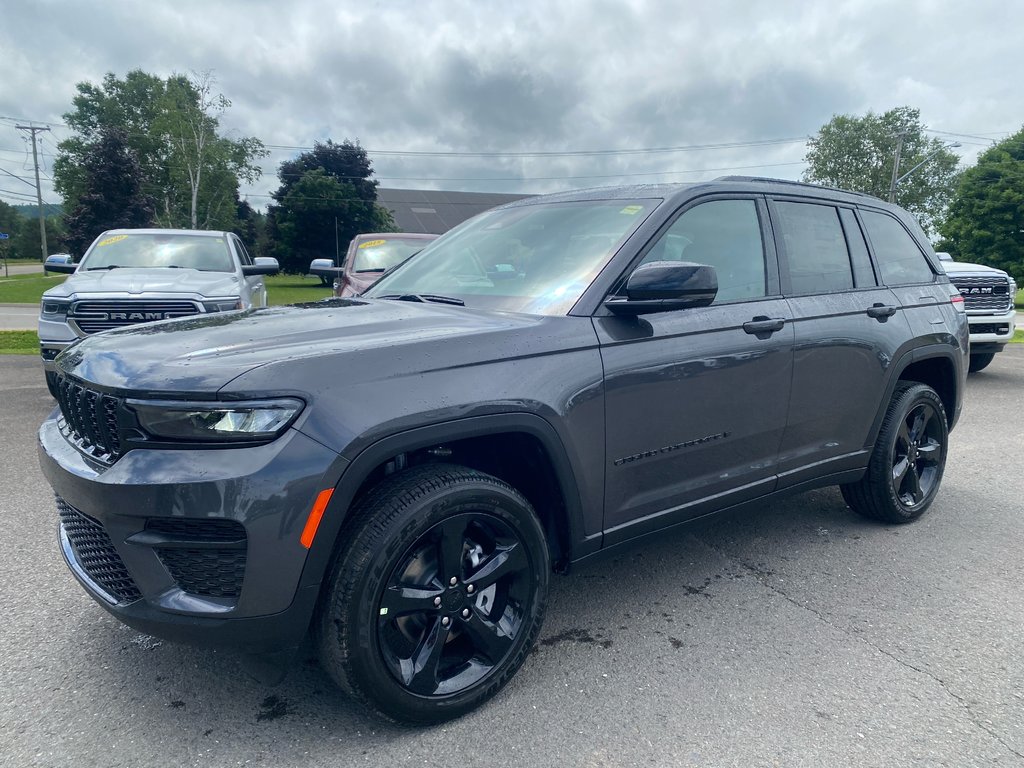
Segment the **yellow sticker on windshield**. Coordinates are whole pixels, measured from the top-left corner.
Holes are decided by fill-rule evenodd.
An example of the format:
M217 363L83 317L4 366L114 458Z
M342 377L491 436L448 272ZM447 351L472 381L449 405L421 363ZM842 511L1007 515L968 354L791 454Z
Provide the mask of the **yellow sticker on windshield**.
M120 241L127 238L127 235L118 235L112 236L101 241L96 245L100 246L104 246L112 244Z
M382 239L376 239L378 240L373 240L362 243L357 247L360 249L374 247L386 244L386 240Z
M643 205L629 205L620 210L620 214L634 215L638 213L643 209Z

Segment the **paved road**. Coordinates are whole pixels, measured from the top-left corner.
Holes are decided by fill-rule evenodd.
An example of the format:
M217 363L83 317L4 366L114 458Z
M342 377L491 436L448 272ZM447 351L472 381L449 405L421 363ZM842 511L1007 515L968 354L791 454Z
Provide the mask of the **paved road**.
M39 313L39 306L35 304L30 305L20 304L0 304L0 330L36 330Z
M7 766L236 766L779 766L1007 766L1024 764L1024 665L1021 661L1024 614L1021 450L1024 445L1024 347L1016 346L970 381L964 418L954 434L942 494L926 517L907 528L872 524L852 515L832 488L807 494L639 546L555 580L548 619L539 646L512 684L487 707L447 726L414 730L381 723L348 702L321 674L309 653L284 684L272 689L248 680L232 653L190 649L154 640L119 625L86 597L67 573L57 551L52 497L37 468L33 445L35 427L51 407L36 359L0 357L0 432L7 442L2 468L0 559L0 764Z
M6 274L11 275L15 275L39 273L43 273L43 266L41 263L27 264L23 262L11 263L6 266ZM2 262L0 262L0 280L5 276L5 269Z

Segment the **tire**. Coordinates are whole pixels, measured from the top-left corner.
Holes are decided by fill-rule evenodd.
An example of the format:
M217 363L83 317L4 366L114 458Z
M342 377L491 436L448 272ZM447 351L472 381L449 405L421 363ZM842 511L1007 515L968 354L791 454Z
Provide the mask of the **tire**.
M971 354L969 360L969 366L968 371L971 373L979 372L987 367L993 360L995 356L995 353L978 353L976 354Z
M56 372L46 371L44 373L47 387L52 397L56 400L58 399L57 382Z
M948 447L948 424L942 401L932 388L916 382L902 382L895 389L873 449L866 474L859 482L840 486L844 500L853 510L866 517L889 523L908 523L920 517L932 503L941 483Z
M509 485L490 475L454 465L433 464L413 468L381 483L357 504L342 536L343 548L337 555L314 625L321 664L345 692L384 715L401 722L435 723L461 716L495 695L516 674L536 640L543 620L551 568L544 531L528 501Z

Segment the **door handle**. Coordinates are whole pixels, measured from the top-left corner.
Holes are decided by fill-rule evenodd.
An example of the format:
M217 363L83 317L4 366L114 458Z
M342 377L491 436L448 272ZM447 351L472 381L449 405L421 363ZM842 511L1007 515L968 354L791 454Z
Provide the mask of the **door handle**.
M866 310L867 316L883 321L887 318L895 314L897 307L890 305L885 305L880 303L876 303Z
M756 316L750 321L744 323L742 327L745 332L752 335L771 334L781 330L784 326L785 320L781 318L769 318L765 316Z

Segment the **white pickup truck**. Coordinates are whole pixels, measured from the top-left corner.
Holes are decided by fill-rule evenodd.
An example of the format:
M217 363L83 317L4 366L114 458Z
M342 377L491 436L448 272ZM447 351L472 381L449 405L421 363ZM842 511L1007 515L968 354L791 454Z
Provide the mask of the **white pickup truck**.
M1014 303L1017 287L1012 277L1002 270L974 263L954 261L948 252L936 252L941 264L951 281L963 295L970 328L970 356L969 371L973 373L980 371L989 365L995 356L1014 335L1016 314Z
M263 276L276 273L279 268L275 258L251 258L238 236L230 232L162 229L118 229L104 232L93 242L79 263L45 263L46 272L72 273L63 283L46 291L42 296L38 329L43 367L52 394L55 382L54 359L65 348L81 338L102 331L140 323L207 313L265 306L268 298Z

